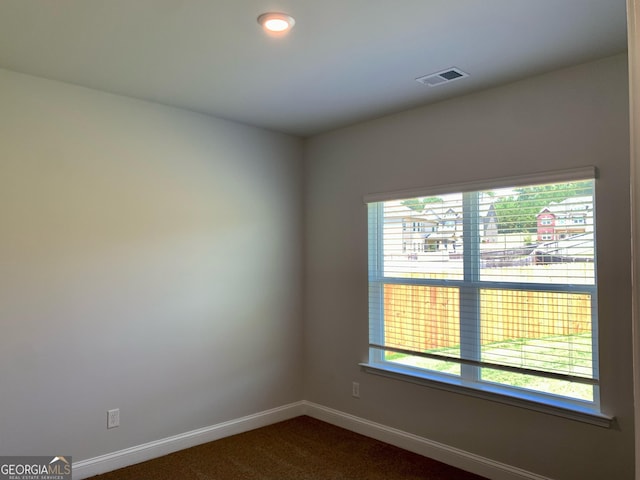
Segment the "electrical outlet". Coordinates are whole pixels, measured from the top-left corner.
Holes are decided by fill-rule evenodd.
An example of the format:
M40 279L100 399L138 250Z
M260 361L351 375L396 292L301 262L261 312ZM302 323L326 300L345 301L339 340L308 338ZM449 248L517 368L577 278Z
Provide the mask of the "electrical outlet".
M107 415L107 428L109 429L117 427L120 425L120 413L119 409L111 409L113 410L108 410Z
M355 398L360 398L360 386L358 382L353 382L352 385L352 396Z

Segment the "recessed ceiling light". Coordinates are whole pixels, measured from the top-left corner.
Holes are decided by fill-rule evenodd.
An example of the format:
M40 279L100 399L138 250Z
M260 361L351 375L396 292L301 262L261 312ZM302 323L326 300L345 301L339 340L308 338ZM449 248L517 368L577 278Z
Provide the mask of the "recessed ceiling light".
M289 15L282 13L269 12L261 15L257 19L259 24L267 31L272 33L281 34L285 33L291 29L294 26L295 22L294 18Z

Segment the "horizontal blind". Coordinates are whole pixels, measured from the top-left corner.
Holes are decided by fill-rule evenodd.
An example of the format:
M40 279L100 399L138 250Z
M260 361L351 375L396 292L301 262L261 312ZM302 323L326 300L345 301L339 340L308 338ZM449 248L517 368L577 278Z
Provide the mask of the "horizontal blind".
M590 178L574 178L566 182L504 185L499 188L373 202L369 204L370 347L379 360L463 377L467 365L480 380L514 386L546 383L529 381L529 377L547 378L554 387L539 387L544 393L556 393L554 389L564 389L561 394L583 398L581 394L558 384L562 382L590 385L597 384L595 203L594 181Z

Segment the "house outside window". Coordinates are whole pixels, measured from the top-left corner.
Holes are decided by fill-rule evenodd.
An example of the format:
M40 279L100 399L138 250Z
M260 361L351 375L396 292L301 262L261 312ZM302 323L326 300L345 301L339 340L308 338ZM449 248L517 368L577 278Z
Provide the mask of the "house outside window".
M422 241L428 247L430 237L438 248L420 248L410 262L404 254L393 228L395 216L402 214L403 197L385 193L383 201L369 201L369 366L413 377L571 408L599 409L597 341L597 297L594 194L594 180L581 177L562 182L501 184L490 190L459 191L439 189L437 209L427 196L410 198L413 203L422 202L429 210L413 212L432 219L434 228ZM585 221L578 230L540 232L542 213L546 220L568 215L576 210L583 212ZM486 240L486 215L492 211L491 241Z
M585 234L593 231L593 195L576 195L576 196L558 201L550 200L548 204L544 206L538 214L538 224L537 233L539 239L563 239L578 234Z

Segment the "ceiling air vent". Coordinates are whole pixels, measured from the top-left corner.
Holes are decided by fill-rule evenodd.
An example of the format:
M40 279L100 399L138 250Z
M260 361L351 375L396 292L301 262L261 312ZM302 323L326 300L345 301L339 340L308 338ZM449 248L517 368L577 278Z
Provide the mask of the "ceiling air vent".
M416 78L416 82L417 81L431 87L440 85L454 81L469 76L468 74L455 67L452 67L445 70L435 73L423 76Z

